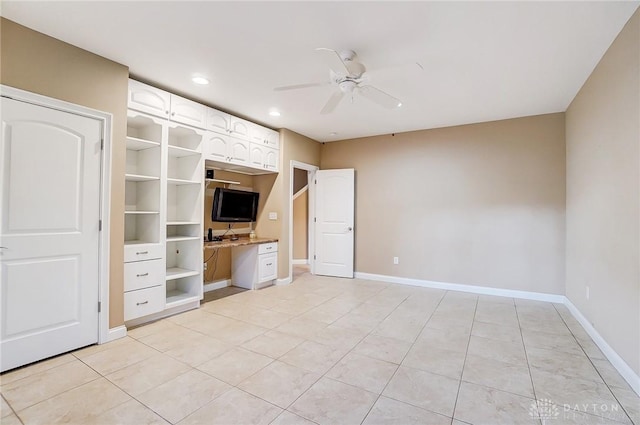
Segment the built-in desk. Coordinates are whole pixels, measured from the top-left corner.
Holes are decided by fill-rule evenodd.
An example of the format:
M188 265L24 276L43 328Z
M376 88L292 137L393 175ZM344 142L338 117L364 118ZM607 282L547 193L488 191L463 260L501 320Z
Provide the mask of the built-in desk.
M260 238L241 238L234 241L227 239L217 242L204 241L204 249L232 248L232 275L231 279L232 285L248 289L259 289L266 286L272 285L277 277L277 261L278 239Z

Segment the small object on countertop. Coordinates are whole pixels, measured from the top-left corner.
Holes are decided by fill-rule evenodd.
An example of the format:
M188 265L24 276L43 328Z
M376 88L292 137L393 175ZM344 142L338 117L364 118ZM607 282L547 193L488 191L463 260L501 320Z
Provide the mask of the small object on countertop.
M249 238L251 239L255 239L256 238L256 234L255 231L251 230L249 234Z
M209 241L213 241L213 235L212 228L210 228L208 229L207 240Z

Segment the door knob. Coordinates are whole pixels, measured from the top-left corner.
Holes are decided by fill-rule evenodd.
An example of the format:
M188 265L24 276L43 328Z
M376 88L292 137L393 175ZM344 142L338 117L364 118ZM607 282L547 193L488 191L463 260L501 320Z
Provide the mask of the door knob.
M348 227L348 229L347 229L349 232L353 230L352 227Z

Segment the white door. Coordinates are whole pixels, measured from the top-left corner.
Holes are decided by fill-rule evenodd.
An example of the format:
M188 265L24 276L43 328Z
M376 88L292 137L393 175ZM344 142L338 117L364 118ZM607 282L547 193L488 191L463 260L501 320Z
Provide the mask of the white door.
M315 175L316 187L315 200L316 221L315 254L315 274L339 277L353 277L354 239L354 169L341 169L337 170L318 170Z
M2 371L97 342L98 338L100 179L101 171L101 121L9 99L2 98L2 125L0 143L0 207L0 364Z

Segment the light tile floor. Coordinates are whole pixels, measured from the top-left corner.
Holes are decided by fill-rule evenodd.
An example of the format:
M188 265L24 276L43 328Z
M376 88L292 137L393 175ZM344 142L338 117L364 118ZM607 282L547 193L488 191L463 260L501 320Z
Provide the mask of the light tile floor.
M104 345L92 346L3 374L0 379L2 398L0 422L4 425L69 423L74 424L368 424L633 424L640 425L640 401L563 305L396 285L355 279L349 280L313 276L301 270L293 284L240 293L204 304L201 308L131 330L127 337Z

